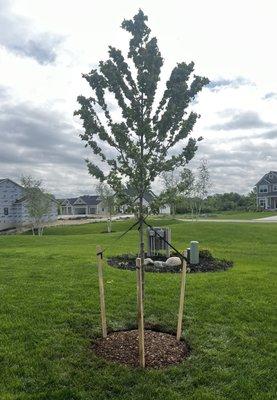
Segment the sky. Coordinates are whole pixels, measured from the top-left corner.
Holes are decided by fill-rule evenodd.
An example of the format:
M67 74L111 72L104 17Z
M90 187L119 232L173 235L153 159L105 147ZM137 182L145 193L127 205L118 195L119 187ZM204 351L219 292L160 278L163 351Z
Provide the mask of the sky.
M202 116L196 123L192 137L204 137L195 157L188 167L195 171L202 159L207 159L211 178L210 193L234 192L247 193L266 172L277 169L277 58L275 54L277 31L277 0L234 0L230 1L214 0L174 0L168 1L146 0L105 0L101 1L91 0L0 0L0 178L9 178L19 182L22 175L31 175L41 180L48 191L59 197L66 197L94 193L96 181L88 174L84 158L93 156L78 136L82 130L81 122L72 114L78 107L76 99L78 95L91 95L88 85L81 75L95 68L100 60L107 60L108 45L113 45L127 54L130 35L119 27L124 18L131 19L140 7L148 17L148 24L157 40L164 62L158 94L162 92L171 71L177 63L194 61L196 73L209 78L211 82L199 95L191 108ZM162 184L158 179L152 187L158 193Z

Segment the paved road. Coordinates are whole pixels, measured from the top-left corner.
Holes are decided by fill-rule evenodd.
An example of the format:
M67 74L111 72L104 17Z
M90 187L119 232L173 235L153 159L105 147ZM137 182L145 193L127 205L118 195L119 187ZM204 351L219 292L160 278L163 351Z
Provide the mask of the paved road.
M277 223L277 216L271 216L273 217L269 217L257 219L248 220L236 219L210 219L206 218L206 219L201 218L196 220L188 219L179 219L177 220L184 221L204 222L214 222L223 223L221 222L228 223Z
M68 217L68 218L59 219L55 221L48 223L47 226L71 225L76 225L92 223L97 222L105 222L107 221L107 217L95 218L83 218L85 219L79 218L73 219L72 217ZM122 214L118 215L112 216L112 221L121 220L125 220L130 218L134 218L132 214Z

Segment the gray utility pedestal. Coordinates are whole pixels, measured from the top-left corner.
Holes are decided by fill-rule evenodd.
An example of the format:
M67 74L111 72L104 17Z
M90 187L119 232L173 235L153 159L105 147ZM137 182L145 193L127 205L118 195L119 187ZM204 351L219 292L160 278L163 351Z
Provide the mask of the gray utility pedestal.
M199 264L199 242L197 241L191 241L190 244L190 263L193 264Z
M166 242L170 243L171 241L171 229L169 228L157 227L153 227L153 229L152 229L148 227L147 232L147 256L149 257L161 254L161 253L165 253L166 257L170 257L170 248L168 244Z
M190 248L188 247L186 251L187 262L190 262Z

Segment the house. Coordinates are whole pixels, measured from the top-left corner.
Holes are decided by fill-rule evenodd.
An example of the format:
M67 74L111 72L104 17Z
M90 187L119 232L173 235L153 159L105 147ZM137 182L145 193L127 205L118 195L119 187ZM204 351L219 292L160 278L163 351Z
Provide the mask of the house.
M7 178L3 178L5 179L0 179L0 230L4 230L6 229L27 226L31 224L32 220L28 213L27 202L24 191L24 187L11 180ZM57 219L57 205L54 199L53 199L50 213L43 218L48 221L52 221Z
M157 197L152 190L151 190L144 192L143 199L143 206L144 206L149 209L149 212L151 209L151 203L153 203L157 198ZM125 191L125 194L135 202L138 203L138 196L137 198L136 193L132 188L128 187L127 187ZM165 206L161 206L155 211L161 214L170 214L170 209L169 205L163 205ZM127 204L126 206L123 206L123 210L126 211L128 208Z
M109 213L107 207L101 202L101 198L97 195L84 195L78 197L68 198L59 200L60 208L60 214L64 216L79 215L87 216L88 215L106 215ZM144 193L143 205L150 208L151 203L155 200L156 196L152 191ZM135 202L139 202L135 197L135 192L128 187L125 194ZM163 214L171 213L170 212L168 207L160 207L159 212ZM121 212L125 213L130 209L129 205L125 204L120 207Z
M91 215L95 214L99 215L103 215L108 213L107 207L104 207L99 196L95 195L84 195L78 197L63 199L59 200L60 204L60 211L61 215Z
M257 203L258 207L259 207L266 210L277 210L277 171L270 171L261 178L259 182L254 186L256 186L257 198Z

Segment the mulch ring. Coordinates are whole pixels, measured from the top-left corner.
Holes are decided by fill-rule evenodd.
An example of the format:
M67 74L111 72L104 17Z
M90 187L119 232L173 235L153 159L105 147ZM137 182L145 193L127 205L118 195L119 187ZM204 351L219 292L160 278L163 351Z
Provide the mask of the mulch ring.
M184 341L177 341L173 335L166 333L149 330L145 330L145 360L146 368L153 368L157 369L181 363L188 356L189 352L188 347ZM96 355L101 357L109 361L127 365L135 367L139 367L138 330L130 330L128 331L119 331L108 334L107 338L97 339L95 343L92 345L92 349Z
M199 264L195 265L191 264L188 261L187 268L187 272L193 273L196 272L208 272L223 271L228 269L233 266L233 261L222 259L215 258L208 250L200 250L199 255ZM107 262L110 266L115 267L120 269L131 270L136 270L136 255L132 254L123 254L121 255L115 256L108 259ZM176 273L180 272L180 266L167 266L153 263L155 264L147 265L145 267L145 272L170 273ZM166 257L162 255L150 257L154 261L166 261ZM172 256L178 256L178 254L172 254Z

